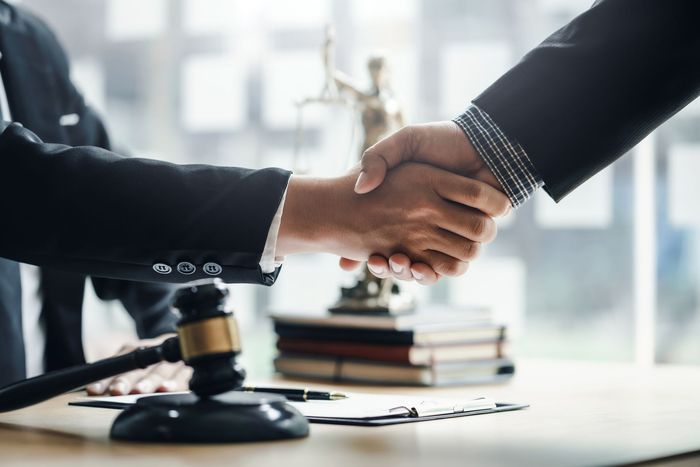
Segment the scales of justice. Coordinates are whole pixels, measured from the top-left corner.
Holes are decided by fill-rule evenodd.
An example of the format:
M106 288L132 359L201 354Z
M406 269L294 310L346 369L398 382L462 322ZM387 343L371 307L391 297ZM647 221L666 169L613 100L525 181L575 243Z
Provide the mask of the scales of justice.
M305 108L312 105L337 106L348 109L354 114L350 140L354 141L355 129L355 121L359 115L363 130L362 148L356 156L350 158L350 166L358 162L364 151L389 134L403 127L405 123L399 103L394 96L389 85L387 58L381 54L375 54L369 58L367 64L371 85L369 89L363 90L353 84L351 78L335 68L335 30L330 24L325 31L325 39L322 49L322 57L325 74L324 86L318 96L308 97L296 102L297 112L296 139L294 149L293 166L297 172L303 172L301 161L304 134L303 113ZM341 288L341 295L338 301L328 309L332 313L400 314L413 312L415 306L415 300L411 295L401 290L393 278L380 279L371 274L365 264L363 271L354 286Z

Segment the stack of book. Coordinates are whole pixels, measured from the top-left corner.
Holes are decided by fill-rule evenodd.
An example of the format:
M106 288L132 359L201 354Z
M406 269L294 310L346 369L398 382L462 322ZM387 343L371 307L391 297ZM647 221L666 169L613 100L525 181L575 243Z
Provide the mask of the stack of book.
M508 380L514 373L514 364L507 356L506 327L491 321L487 312L481 311L427 310L415 314L395 316L321 314L315 316L285 313L273 313L274 329L278 336L277 345L279 353L274 362L277 371L286 376L363 383L432 386L490 383Z

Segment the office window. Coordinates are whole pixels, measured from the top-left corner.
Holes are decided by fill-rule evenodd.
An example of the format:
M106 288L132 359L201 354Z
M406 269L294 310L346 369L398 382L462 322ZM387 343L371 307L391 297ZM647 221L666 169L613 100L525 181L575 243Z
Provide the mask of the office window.
M186 130L196 132L229 131L237 129L246 123L246 113L248 106L248 97L246 91L246 84L247 68L245 63L241 63L235 56L223 55L203 55L188 58L184 60L182 74L182 122Z
M394 24L398 22L409 21L413 20L417 15L421 3L416 0L386 0L379 2L372 0L356 0L351 2L352 16L353 20L360 23L369 23L379 21L390 24Z
M107 0L107 33L109 38L116 41L123 40L146 39L152 38L164 32L169 3L165 0L150 0L146 1L134 0Z
M510 67L512 61L510 48L507 43L498 41L494 42L481 42L462 44L445 44L441 53L442 60L441 73L441 111L445 118L451 118L463 112L472 100Z
M229 33L251 18L249 14L250 8L246 7L246 2L238 0L186 0L183 2L182 12L184 27L187 32L194 35L209 34L224 34Z
M384 50L392 67L391 84L411 122L448 119L463 111L472 99L550 33L590 6L591 0L545 0L497 2L474 0L308 0L300 1L264 0L259 2L212 0L71 0L72 9L48 0L25 0L21 3L37 12L53 27L70 55L76 84L102 113L116 147L132 154L158 157L177 162L286 167L301 173L337 175L359 156L360 123L353 108L315 105L304 109L299 160L293 160L298 124L295 100L320 94L324 77L320 52L326 23L336 25L336 65L367 87L366 58L376 50ZM446 279L435 287L406 286L425 303L486 304L513 326L519 356L649 361L700 363L700 224L696 200L700 198L694 174L700 173L700 102L694 102L646 141L556 205L544 192L500 222L499 236L463 279ZM351 282L354 276L338 271L336 258L318 255L288 258L277 285L270 289L244 285L233 287L232 304L241 311L248 358L255 360L250 369L269 367L272 339L264 314L272 306L301 309L325 307L337 299L339 285ZM75 10L87 17L89 28L76 18Z
M323 0L298 0L291 2L283 0L265 0L265 19L272 27L279 28L317 28L321 25L323 25L331 19L331 2Z
M323 85L324 76L321 58L319 51L274 52L267 56L263 65L263 74L262 81L263 93L262 112L265 123L271 127L295 128L297 121L297 114L295 103L306 97L314 97L320 95ZM305 109L304 116L304 123L310 126L324 122L326 107L313 105Z
M606 228L611 224L613 217L613 175L612 168L606 168L587 181L558 203L556 203L544 192L538 193L534 199L535 215L538 224L545 228L557 228L561 229L570 228Z

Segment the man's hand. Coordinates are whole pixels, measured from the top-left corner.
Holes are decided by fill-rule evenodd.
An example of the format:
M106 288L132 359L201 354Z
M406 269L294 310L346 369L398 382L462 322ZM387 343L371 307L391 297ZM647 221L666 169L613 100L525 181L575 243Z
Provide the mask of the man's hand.
M425 264L441 275L460 275L466 270L468 262L477 256L481 244L489 242L496 236L496 226L491 216L503 215L510 207L506 196L486 183L423 164L404 164L388 174L383 185L367 194L359 195L352 190L358 173L354 171L343 177L332 179L319 179L296 177L291 178L283 212L277 246L278 255L303 252L328 252L356 261L365 261L373 252L387 257L401 253L413 261ZM410 270L402 271L410 277Z
M187 391L190 378L193 370L182 362L174 363L162 362L141 370L136 370L88 385L87 390L89 396L110 395L145 394L159 392ZM157 345L175 334L166 334L153 339L144 339L122 347L116 355L121 355L132 351L139 347Z
M370 192L382 184L388 172L404 162L421 162L482 181L501 191L502 187L491 171L478 154L464 133L453 121L439 122L407 126L370 147L364 154L360 163L361 171L354 190L361 194ZM440 278L439 272L423 263L412 263L410 258L402 254L392 255L388 260L383 256L375 254L368 259L368 266L371 272L378 277L394 277L405 280L414 279L423 284L432 284ZM357 268L360 263L348 258L341 258L340 267L348 271ZM510 211L510 203L506 212Z
M420 162L441 168L455 173L482 181L501 191L501 186L491 171L478 154L462 130L454 122L444 121L424 124L409 125L383 139L365 151L360 162L360 172L355 188L356 192L362 194L372 191L382 183L388 171L405 162Z

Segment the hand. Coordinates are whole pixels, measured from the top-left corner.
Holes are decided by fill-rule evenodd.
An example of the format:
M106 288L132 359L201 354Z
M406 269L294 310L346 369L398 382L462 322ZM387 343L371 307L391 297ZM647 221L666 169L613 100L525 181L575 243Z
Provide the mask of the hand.
M367 193L375 189L382 183L388 171L402 163L410 161L422 162L480 180L501 191L501 186L491 171L478 154L464 133L453 121L439 122L407 126L377 143L366 151L360 163L361 171L354 190L359 193ZM388 259L378 255L371 256L368 261L369 270L378 277L394 277L406 280L414 279L423 284L431 284L438 280L440 275L426 265L418 263L412 265L408 256L397 254ZM360 263L347 258L341 258L340 265L343 269L352 270ZM395 271L410 271L412 274L400 273Z
M452 120L407 126L383 139L365 151L360 162L360 172L355 188L356 192L362 194L372 191L382 183L388 171L405 162L420 162L484 182L501 191L502 187L461 129Z
M366 260L372 252L387 256L400 253L413 260L428 265L439 274L458 275L466 270L467 262L475 258L482 243L490 242L496 235L496 224L490 216L502 215L510 208L507 197L487 184L440 169L422 164L404 164L388 174L382 186L368 194L358 195L353 190L358 171L354 171L343 177L332 179L318 179L295 176L291 178L283 212L277 246L278 255L303 252L329 252L357 261ZM411 274L407 268L402 274Z
M132 394L144 394L160 392L184 391L188 389L188 384L193 370L182 362L174 363L162 362L144 369L136 370L91 384L87 386L87 393L92 396L105 395L110 395L114 396ZM140 340L122 347L116 355L121 355L132 351L139 347L157 345L175 334L166 334L156 338Z

